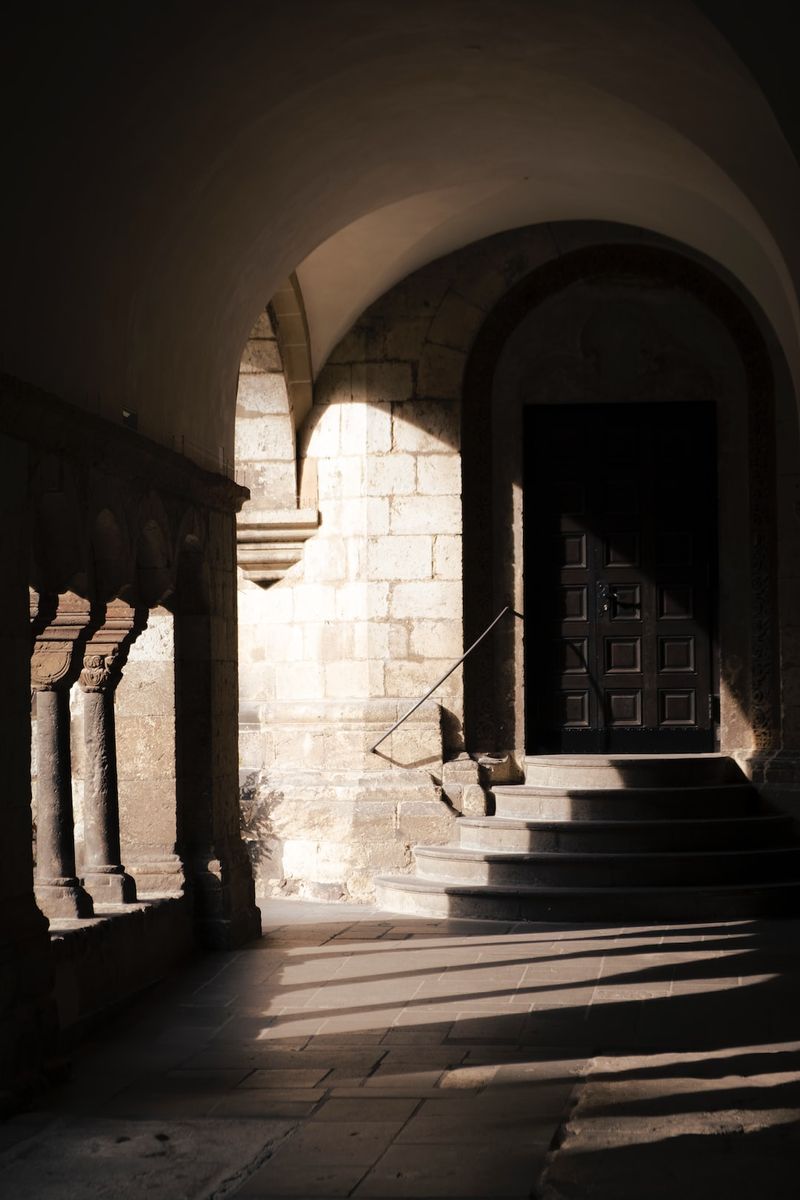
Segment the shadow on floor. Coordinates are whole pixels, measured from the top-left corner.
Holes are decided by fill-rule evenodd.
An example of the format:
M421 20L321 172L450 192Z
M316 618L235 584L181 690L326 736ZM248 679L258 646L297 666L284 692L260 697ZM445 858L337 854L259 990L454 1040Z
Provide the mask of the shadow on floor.
M699 1196L714 1180L731 1197L795 1197L800 1103L800 950L797 921L629 929L416 919L345 907L266 902L267 936L239 951L200 959L128 1010L76 1056L72 1081L44 1098L38 1111L8 1121L0 1133L0 1192L25 1200L204 1197L351 1196L359 1197L526 1196L568 1200Z

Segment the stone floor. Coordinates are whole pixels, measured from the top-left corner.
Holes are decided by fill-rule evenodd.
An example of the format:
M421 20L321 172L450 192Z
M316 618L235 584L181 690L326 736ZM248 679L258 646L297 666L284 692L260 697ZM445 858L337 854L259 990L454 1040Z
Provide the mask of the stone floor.
M71 1081L44 1098L39 1109L0 1125L0 1195L18 1200L179 1200L236 1197L538 1197L542 1200L693 1200L710 1194L776 1200L800 1195L800 921L641 928L484 923L398 917L363 908L270 902L264 905L268 935L239 952L202 957L127 1011L76 1055Z

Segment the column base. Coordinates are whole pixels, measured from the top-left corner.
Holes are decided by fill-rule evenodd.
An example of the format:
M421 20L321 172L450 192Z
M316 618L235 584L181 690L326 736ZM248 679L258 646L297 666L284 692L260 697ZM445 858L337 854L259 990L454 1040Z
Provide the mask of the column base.
M82 919L94 917L94 910L92 898L81 885L77 878L63 877L35 882L35 894L38 905L47 917L53 919L63 918Z
M137 892L135 880L121 867L102 867L86 871L83 876L82 882L95 903L102 903L123 904L137 902Z
M261 935L261 913L255 902L255 891L250 861L243 843L238 840L217 849L217 856L193 855L187 865L190 870L190 888L193 900L195 927L199 942L210 949L229 950Z
M183 863L179 856L171 852L147 851L138 851L126 849L124 853L127 870L133 878L139 898L144 895L173 896L183 895L185 889L185 875Z

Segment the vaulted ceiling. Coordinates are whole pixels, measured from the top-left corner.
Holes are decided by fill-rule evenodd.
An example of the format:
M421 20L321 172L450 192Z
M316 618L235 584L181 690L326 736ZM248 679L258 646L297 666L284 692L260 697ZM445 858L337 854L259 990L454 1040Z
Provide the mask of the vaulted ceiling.
M738 278L769 319L799 380L800 170L785 135L795 135L788 111L782 125L734 46L763 74L770 41L781 42L781 31L762 24L750 40L738 6L647 0L409 0L395 6L367 0L293 0L292 5L241 0L237 4L57 6L48 22L20 21L8 55L3 241L3 369L116 419L123 408L138 412L141 431L168 443L177 436L198 459L231 450L237 362L258 310L293 269L303 289L316 367L361 310L397 280L432 258L490 233L536 222L583 218L626 222L664 233L704 253ZM773 82L770 99L780 115L789 93Z

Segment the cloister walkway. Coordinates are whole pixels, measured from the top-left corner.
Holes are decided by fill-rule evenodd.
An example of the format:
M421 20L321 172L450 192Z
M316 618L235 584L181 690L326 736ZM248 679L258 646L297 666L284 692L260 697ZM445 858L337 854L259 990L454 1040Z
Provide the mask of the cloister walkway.
M201 957L122 1013L75 1055L70 1079L44 1097L37 1109L0 1125L0 1195L22 1200L209 1200L224 1197L539 1197L543 1200L693 1200L713 1192L728 1197L797 1197L800 1160L800 923L795 921L655 927L565 926L415 919L354 907L268 901L264 906L266 936L236 952Z

